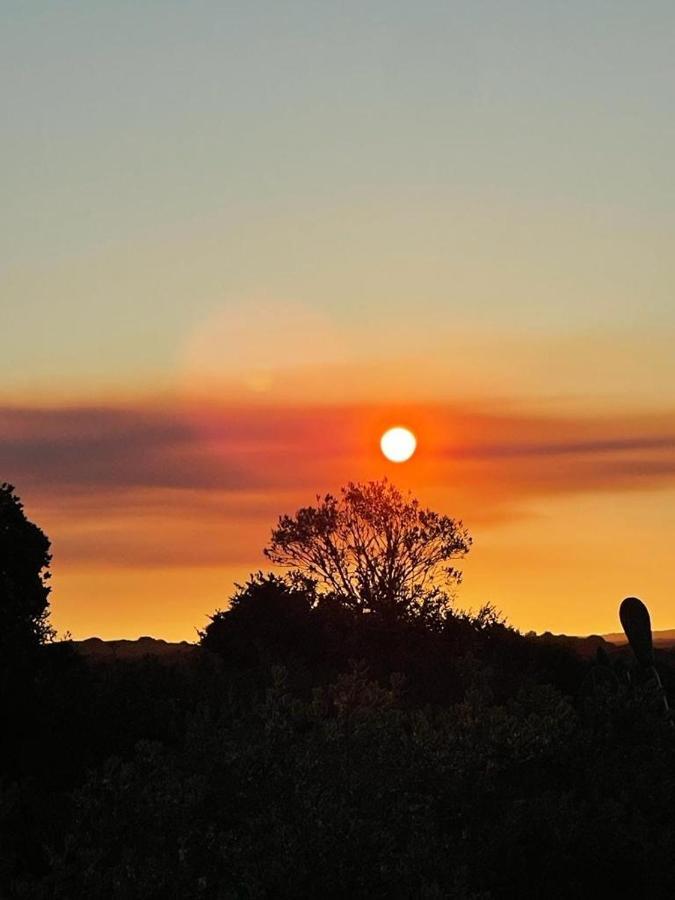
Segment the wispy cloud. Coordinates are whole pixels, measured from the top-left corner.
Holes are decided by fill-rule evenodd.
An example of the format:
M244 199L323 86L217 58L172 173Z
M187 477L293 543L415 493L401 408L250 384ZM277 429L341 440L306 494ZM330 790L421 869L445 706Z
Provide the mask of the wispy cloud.
M448 455L454 458L481 459L504 459L520 457L562 457L566 456L583 457L620 454L631 451L650 451L675 450L675 434L660 436L643 436L603 440L599 439L560 441L548 443L530 442L515 442L500 444L470 445L448 449Z
M47 521L62 560L117 565L209 565L256 560L275 516L347 480L388 474L427 497L439 496L452 502L452 511L473 522L519 515L530 497L594 491L623 491L675 483L675 414L594 418L551 416L455 406L390 411L384 414L369 407L176 409L149 404L124 407L93 406L46 408L7 406L0 409L0 478L11 481ZM376 449L379 424L393 419L417 423L421 450L412 465L388 470Z

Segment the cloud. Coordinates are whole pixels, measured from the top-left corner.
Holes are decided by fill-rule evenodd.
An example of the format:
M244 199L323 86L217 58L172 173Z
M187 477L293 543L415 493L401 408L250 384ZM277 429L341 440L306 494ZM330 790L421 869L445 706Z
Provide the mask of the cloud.
M607 440L591 439L584 441L574 440L565 442L541 443L534 442L491 445L477 445L455 448L449 451L449 455L455 458L482 459L504 459L521 457L538 458L573 456L582 458L595 455L620 454L629 451L675 450L675 436L651 436Z
M249 478L245 465L238 465L234 457L224 459L213 454L198 440L188 422L172 412L153 409L129 409L83 407L58 409L0 409L0 468L6 478L18 483L37 484L47 490L114 488L225 488L236 490L245 486Z
M315 493L335 489L348 480L390 476L432 505L459 514L471 524L503 522L526 514L528 502L539 497L597 491L627 491L675 484L675 416L669 413L649 416L567 417L465 406L433 406L380 410L364 406L176 408L149 403L132 406L0 407L0 478L14 483L34 516L54 538L57 559L67 563L125 566L214 565L262 561L260 553L277 515L311 501ZM395 422L409 423L418 432L420 451L410 464L399 468L384 463L376 446L382 426Z

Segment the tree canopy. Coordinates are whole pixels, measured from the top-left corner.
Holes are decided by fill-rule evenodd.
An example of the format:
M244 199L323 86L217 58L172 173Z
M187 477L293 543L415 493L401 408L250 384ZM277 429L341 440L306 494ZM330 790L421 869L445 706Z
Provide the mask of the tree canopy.
M16 653L43 642L53 634L48 622L49 608L49 589L50 541L39 527L27 519L23 506L12 485L4 483L0 485L0 644Z
M302 508L293 515L281 516L264 554L275 564L296 569L316 580L323 591L335 595L353 609L398 617L446 609L451 597L451 590L461 579L460 573L449 562L466 556L472 540L461 521L422 507L417 499L403 493L387 479L365 483L350 483L342 489L339 497L329 494L316 497L316 505Z

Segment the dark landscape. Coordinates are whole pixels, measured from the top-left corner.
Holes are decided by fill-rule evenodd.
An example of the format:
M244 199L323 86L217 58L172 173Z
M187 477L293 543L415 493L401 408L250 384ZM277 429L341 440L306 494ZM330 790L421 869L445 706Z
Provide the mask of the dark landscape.
M139 659L147 656L174 659L194 651L199 645L185 641L179 642L170 642L146 636L134 640L124 639L104 641L98 638L91 638L70 643L76 653L92 660L110 661L116 659ZM614 652L628 644L625 634L615 633L607 635L571 636L546 633L536 636L528 635L528 639L569 647L583 657L595 657L598 646L602 646L609 652ZM653 642L655 646L665 650L675 647L675 630L653 631Z
M256 573L236 591L225 610L214 612L197 645L144 638L134 641L55 641L49 625L49 540L27 517L9 485L0 494L0 584L2 705L0 824L0 896L11 898L97 898L430 897L487 898L667 895L675 875L671 810L675 799L675 737L666 698L675 692L675 650L657 639L653 652L647 611L638 600L625 601L621 612L632 646L611 643L599 636L520 635L490 606L473 613L460 612L443 589L404 573L425 573L466 552L471 540L459 522L424 509L386 482L347 486L343 494L279 519L266 552L273 561L298 560L286 574Z

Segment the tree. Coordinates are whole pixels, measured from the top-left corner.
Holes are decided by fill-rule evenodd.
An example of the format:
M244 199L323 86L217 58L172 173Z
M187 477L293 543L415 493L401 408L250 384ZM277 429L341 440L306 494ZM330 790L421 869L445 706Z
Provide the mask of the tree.
M299 509L293 516L281 516L264 554L275 564L296 569L317 581L324 593L333 594L352 609L396 617L424 614L436 614L448 608L450 597L448 591L462 579L460 573L447 563L465 556L471 546L471 538L460 521L422 507L410 494L404 496L388 479L364 483L349 483L338 498L330 494L316 498L317 505Z
M53 630L49 624L49 567L51 560L49 540L39 527L27 519L23 506L12 485L3 482L0 486L0 647L5 655L17 656L36 647L53 636Z

